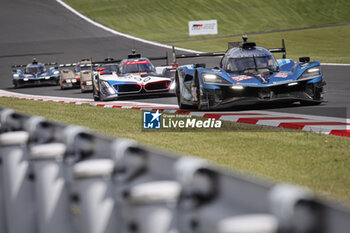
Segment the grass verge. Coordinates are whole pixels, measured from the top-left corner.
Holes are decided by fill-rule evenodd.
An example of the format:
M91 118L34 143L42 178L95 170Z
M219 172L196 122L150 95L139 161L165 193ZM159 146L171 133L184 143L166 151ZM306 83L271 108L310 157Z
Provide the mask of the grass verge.
M128 34L154 41L168 41L188 39L188 21L214 19L218 19L219 36L295 28L350 22L350 0L336 0L332 1L324 0L271 0L267 1L255 0L244 1L236 0L180 0L171 2L158 0L145 1L141 0L126 1L120 0L65 0L68 4L89 17L109 27ZM307 55L315 58L323 62L335 62L346 63L350 62L350 56L344 51L349 51L350 47L349 35L350 31L349 26L327 28L268 34L251 37L262 44L270 45L274 47L280 44L280 38L287 39L288 53L294 58ZM228 39L213 39L209 41L200 41L180 43L173 44L182 47L204 51L220 51L226 48ZM213 38L213 36L199 36L190 38Z
M281 47L281 38L285 39L287 52L287 58L298 60L299 57L306 56L310 56L312 60L318 60L324 63L350 63L350 57L349 53L350 49L350 25L344 25L335 27L312 29L298 31L280 32L256 35L250 35L248 40L256 42L258 46L269 48L277 48ZM176 43L171 44L180 47L193 49L195 50L212 52L225 51L227 48L227 43L234 41L241 41L241 37L233 37L229 38L213 39L202 41L192 41ZM279 58L282 56L277 54L275 58Z
M99 108L87 105L78 105L58 103L40 102L10 98L0 98L0 106L6 107L30 114L43 116L47 118L66 123L85 126L95 131L115 137L124 137L131 138L146 144L182 153L202 157L232 169L238 169L277 180L284 181L306 186L323 194L350 201L350 158L349 154L350 148L350 139L346 138L296 131L291 131L280 129L270 129L262 128L250 130L251 126L227 122L224 126L235 131L187 132L141 132L141 114L140 110Z

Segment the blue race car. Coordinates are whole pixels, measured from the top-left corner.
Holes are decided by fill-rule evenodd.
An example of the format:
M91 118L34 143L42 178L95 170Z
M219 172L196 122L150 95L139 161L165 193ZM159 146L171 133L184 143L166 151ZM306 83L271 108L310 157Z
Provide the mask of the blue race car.
M26 68L22 71L21 69L13 70L12 74L13 78L13 84L14 88L25 87L25 86L48 85L59 85L60 73L58 67L50 67L48 71L47 71L45 66L48 65L54 65L57 63L49 63L47 64L39 63L34 59L32 63L25 65L15 65L11 67L13 68L17 68L24 67Z
M323 87L325 83L322 76L320 63L317 61L310 62L310 57L303 57L299 58L299 62L286 58L286 51L283 39L282 42L282 48L268 50L264 48L256 46L255 42L247 42L247 36L243 36L243 42L233 42L229 43L229 49L223 53L175 54L175 49L173 49L175 58L186 58L218 56L222 56L219 67L209 69L205 68L205 64L186 65L178 67L175 76L176 87L175 91L180 109L197 109L201 110L218 109L223 109L250 104L278 102L299 102L306 105L314 105L322 103L324 94ZM283 59L276 60L272 53L279 52L283 53Z

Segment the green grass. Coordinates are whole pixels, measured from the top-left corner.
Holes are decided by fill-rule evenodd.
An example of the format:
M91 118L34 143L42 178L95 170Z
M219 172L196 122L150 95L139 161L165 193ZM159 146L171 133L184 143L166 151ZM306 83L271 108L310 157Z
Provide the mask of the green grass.
M336 0L332 1L324 0L248 0L244 1L238 0L180 0L176 1L148 0L134 0L130 1L118 0L66 0L66 2L87 16L103 24L122 32L153 41L165 41L182 40L192 38L215 38L215 36L204 36L188 37L188 21L218 19L219 36L295 28L350 22L350 0ZM300 56L309 56L324 62L333 62L346 63L350 62L350 39L350 25L341 27L327 28L268 34L249 37L258 41L262 45L273 47L280 44L280 38L286 38L288 52L291 58L296 58ZM241 38L228 38L180 43L169 43L177 46L202 51L220 51L226 48L228 41L236 40Z
M269 48L274 48L281 47L281 38L285 39L287 54L287 58L297 59L303 56L310 56L312 60L318 60L321 62L350 63L350 53L349 55L350 47L350 25L344 25L346 26L341 26L326 28L311 29L307 30L284 32L280 32L256 35L250 35L249 40L256 42L258 46ZM210 52L225 51L227 48L227 43L231 41L240 41L241 37L232 37L230 38L214 39L202 41L192 41L177 43L171 43L178 47L188 48L197 50ZM282 55L275 54L278 59Z
M308 187L324 194L341 199L350 200L350 158L349 154L350 148L350 139L341 137L304 132L279 129L274 130L262 128L258 130L249 130L250 126L226 122L225 128L231 128L235 131L214 132L145 132L141 130L141 112L137 110L100 108L86 105L40 102L10 98L0 98L0 105L35 115L39 115L65 123L85 126L95 131L115 137L125 137L134 139L143 143L185 154L199 156L232 169L237 169L271 178L275 180L290 182Z
M134 0L130 1L120 0L67 0L65 1L84 14L104 24L126 33L148 39L158 41L184 39L189 38L188 33L188 21L199 20L217 19L219 27L219 35L230 35L240 33L259 32L282 29L330 24L350 21L350 2L347 0L336 0L332 1L326 0L248 0L244 1L238 0L179 0L175 1L153 0Z

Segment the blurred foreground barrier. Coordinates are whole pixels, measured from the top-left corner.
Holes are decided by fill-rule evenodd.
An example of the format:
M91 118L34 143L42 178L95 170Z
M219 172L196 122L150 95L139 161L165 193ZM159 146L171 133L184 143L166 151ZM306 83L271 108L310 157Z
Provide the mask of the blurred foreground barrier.
M202 159L186 156L181 157L170 153L145 147L132 140L120 138L114 139L99 135L79 126L59 124L40 117L25 115L9 109L0 109L0 233L35 233L113 233L199 233L350 233L350 211L347 207L317 198L311 191L301 187L285 184L273 184L217 168Z

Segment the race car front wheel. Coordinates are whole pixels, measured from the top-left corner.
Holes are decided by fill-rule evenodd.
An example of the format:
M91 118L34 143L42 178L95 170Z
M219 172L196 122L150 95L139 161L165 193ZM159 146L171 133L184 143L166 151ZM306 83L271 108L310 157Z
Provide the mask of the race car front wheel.
M100 94L97 90L95 94L95 88L92 89L94 89L93 92L94 101L100 101L101 99Z
M179 80L178 74L176 72L175 77L175 92L177 100L179 107L179 109L193 109L193 106L188 105L184 105L181 100L181 92Z
M93 86L92 84L93 88L93 95L94 101L100 101L101 99L99 91L98 91L95 86L95 82L93 79ZM99 84L99 82L97 79L97 84Z
M18 88L19 86L19 85L17 81L13 81L13 86L14 88Z
M305 92L306 94L312 98L313 99L307 100L302 100L301 99L300 104L305 106L318 105L322 103L323 97L323 89L324 83L322 82L317 82L319 83L311 84L307 85Z

